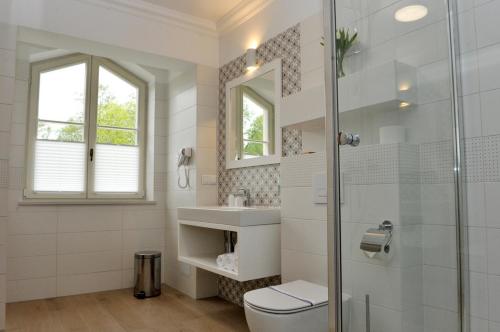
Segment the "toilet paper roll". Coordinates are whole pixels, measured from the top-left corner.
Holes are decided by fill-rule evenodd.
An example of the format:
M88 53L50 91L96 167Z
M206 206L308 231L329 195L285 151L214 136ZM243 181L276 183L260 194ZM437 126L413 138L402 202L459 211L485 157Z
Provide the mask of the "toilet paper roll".
M380 144L386 144L405 143L406 141L406 128L401 126L388 126L380 127L379 130Z
M374 252L365 251L364 250L362 251L364 255L368 258L372 258L378 253Z

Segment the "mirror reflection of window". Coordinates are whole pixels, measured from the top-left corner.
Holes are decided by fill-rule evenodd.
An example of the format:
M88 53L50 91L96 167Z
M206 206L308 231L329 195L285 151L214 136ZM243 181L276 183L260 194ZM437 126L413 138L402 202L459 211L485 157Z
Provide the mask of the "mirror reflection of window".
M274 127L275 115L273 102L274 98L274 90L273 71L262 76L249 81L241 85L234 89L236 105L236 114L235 118L236 124L237 150L235 156L235 160L247 159L266 156L274 154Z
M274 140L273 135L273 124L274 116L273 105L268 102L251 88L243 88L242 109L242 155L243 159L269 155L273 153Z

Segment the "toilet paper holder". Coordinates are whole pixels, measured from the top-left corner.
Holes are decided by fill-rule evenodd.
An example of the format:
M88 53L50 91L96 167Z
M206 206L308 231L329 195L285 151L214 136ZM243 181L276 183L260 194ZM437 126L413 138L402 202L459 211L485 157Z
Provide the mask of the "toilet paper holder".
M366 231L363 236L360 245L360 249L366 252L375 253L384 252L388 254L390 250L390 246L392 239L393 231L394 227L391 221L386 220L376 228L371 228Z

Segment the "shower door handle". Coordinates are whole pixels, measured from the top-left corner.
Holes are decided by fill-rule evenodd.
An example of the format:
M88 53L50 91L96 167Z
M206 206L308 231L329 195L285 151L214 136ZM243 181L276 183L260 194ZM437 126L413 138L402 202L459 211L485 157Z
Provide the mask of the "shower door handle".
M338 144L341 145L349 145L355 147L359 145L360 143L360 137L358 134L354 133L349 133L339 132L337 139Z

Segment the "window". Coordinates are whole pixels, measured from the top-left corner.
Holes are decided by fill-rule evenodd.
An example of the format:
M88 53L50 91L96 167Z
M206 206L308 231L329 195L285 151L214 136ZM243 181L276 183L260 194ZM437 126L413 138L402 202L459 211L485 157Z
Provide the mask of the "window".
M29 146L26 189L25 197L32 198L144 198L145 140L146 83L114 62L103 58L78 54L32 64L31 72Z
M239 102L240 104L239 124L241 134L237 136L240 138L239 159L246 159L267 156L274 154L274 108L272 104L253 89L247 86L239 86L241 97Z

